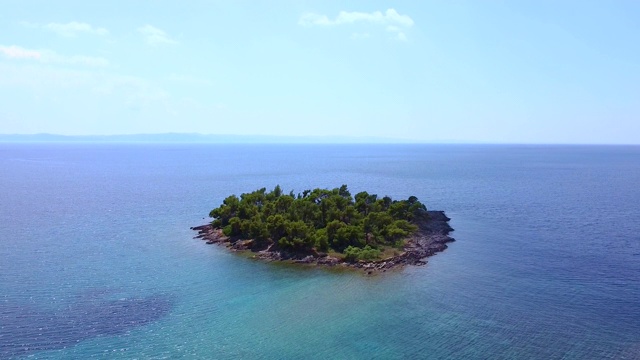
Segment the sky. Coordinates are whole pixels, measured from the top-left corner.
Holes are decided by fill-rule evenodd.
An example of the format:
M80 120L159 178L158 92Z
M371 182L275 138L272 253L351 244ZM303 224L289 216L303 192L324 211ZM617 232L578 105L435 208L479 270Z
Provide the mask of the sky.
M457 0L453 1L236 1L2 0L0 7L0 134L108 135L112 134L187 133L252 135L382 137L424 142L640 144L640 1Z

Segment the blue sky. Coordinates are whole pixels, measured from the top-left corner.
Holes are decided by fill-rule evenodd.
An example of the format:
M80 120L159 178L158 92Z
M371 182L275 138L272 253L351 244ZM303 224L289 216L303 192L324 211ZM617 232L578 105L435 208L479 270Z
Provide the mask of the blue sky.
M348 2L328 1L60 1L3 0L0 12L0 133L52 133L69 135L185 132L298 136L360 136L387 137L425 142L553 143L640 143L640 1L354 1Z

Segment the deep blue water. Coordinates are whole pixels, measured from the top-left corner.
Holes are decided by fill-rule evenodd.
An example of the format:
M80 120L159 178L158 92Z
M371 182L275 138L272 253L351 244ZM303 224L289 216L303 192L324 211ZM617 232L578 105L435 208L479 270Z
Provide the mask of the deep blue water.
M317 358L417 358L563 358L567 359L640 358L640 147L574 146L408 145L180 145L0 144L0 358L220 358ZM278 185L288 191L348 184L352 194L363 190L402 199L414 194L434 210L446 210L458 240L426 265L371 277L360 274L268 264L241 257L194 239L189 227L205 223L204 217L228 195Z

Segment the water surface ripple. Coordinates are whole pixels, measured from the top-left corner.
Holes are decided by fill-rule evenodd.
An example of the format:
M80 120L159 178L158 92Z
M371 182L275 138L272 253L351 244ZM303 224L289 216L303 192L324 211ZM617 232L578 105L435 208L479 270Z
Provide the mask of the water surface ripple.
M625 146L360 145L264 145L0 144L0 358L84 359L103 358L275 359L290 358L416 359L420 358L573 359L640 359L640 147ZM189 226L204 223L203 217L227 195L277 185L297 191L315 187L334 187L347 183L353 193L363 190L402 199L415 194L433 210L445 210L452 220L456 242L426 265L370 277L352 273L267 264L240 257L193 239Z

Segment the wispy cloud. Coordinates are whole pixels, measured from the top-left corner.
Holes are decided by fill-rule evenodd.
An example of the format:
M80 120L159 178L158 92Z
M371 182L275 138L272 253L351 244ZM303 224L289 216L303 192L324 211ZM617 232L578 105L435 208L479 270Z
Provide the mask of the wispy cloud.
M401 15L395 9L391 8L384 12L376 11L370 13L362 12L353 12L341 11L333 20L325 15L313 13L305 13L298 19L298 24L306 27L317 26L334 26L359 23L366 23L385 26L387 31L395 34L395 38L401 41L407 41L407 38L403 30L414 25L413 19L407 15ZM352 34L351 38L361 38Z
M41 59L42 55L40 51L27 49L17 46L13 45L9 46L4 46L0 45L0 52L4 57L12 59L37 59L35 60Z
M370 37L370 34L365 32L366 33L361 33L355 32L351 34L350 38L354 40L365 39Z
M82 55L76 55L68 56L62 55L50 50L41 50L29 49L14 45L8 46L0 45L0 53L6 58L17 60L31 60L43 63L58 64L77 65L93 67L105 67L109 65L109 61L105 58Z
M196 77L185 75L177 74L173 73L168 76L167 80L174 82L186 84L197 85L212 85L211 81L208 80L204 78Z
M386 27L386 31L393 33L396 35L396 39L404 42L408 41L408 40L402 29L397 26L390 25Z
M304 26L323 25L327 26L332 25L350 24L358 22L367 22L385 25L390 24L396 24L402 26L409 27L414 24L413 20L407 15L400 15L396 10L391 8L384 13L377 11L369 13L361 12L351 12L341 11L335 19L331 20L327 16L313 13L306 13L301 16L298 23Z
M95 75L90 79L93 83L92 91L102 95L117 96L122 96L125 106L132 110L138 110L155 102L161 102L169 99L170 95L168 92L145 79L131 76L113 75L107 75L102 74Z
M64 56L53 53L48 58L50 62L58 63L63 64L78 65L94 67L106 67L110 64L108 60L104 58L100 57L87 56L81 55L68 56Z
M64 37L75 37L81 34L88 34L92 35L105 36L109 34L109 31L105 28L99 27L95 27L87 23L74 21L66 23L54 23L42 24L26 22L20 22L20 24L25 27L42 29Z
M141 27L137 29L139 33L143 35L148 44L152 45L171 44L177 44L177 42L171 38L162 30L151 25L147 24L147 25Z
M13 62L6 62L0 61L0 88L26 88L37 94L43 94L59 95L61 99L75 101L74 96L79 93L86 94L89 98L97 96L102 101L108 101L109 106L116 106L112 109L106 109L100 114L94 114L97 118L112 110L118 111L124 109L135 112L142 111L156 111L160 109L168 113L174 112L176 104L168 91L157 84L144 78L116 74L112 72L96 71L87 68L67 67L39 66L35 61L24 65ZM0 113L5 109L0 107Z

